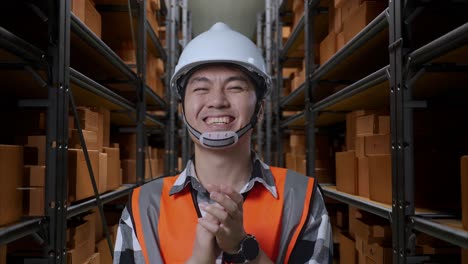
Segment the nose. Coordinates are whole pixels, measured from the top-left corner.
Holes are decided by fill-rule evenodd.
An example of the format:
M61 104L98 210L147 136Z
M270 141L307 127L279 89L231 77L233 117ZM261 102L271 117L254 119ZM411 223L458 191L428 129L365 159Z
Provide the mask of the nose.
M225 92L224 89L220 88L218 89L213 89L208 100L208 107L211 108L217 108L215 109L221 108L225 108L229 107L230 104Z

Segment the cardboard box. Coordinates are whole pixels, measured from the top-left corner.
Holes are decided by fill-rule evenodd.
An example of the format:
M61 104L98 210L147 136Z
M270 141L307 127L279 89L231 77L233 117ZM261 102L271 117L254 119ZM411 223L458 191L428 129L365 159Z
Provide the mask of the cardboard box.
M369 158L367 157L358 157L358 192L359 196L365 197L368 198L370 197L370 192L369 171Z
M67 247L70 248L74 248L93 239L94 239L94 232L93 234L94 227L93 227L91 222L82 220L76 221L72 220L67 223Z
M322 65L326 62L335 54L337 49L336 46L336 33L334 32L330 32L324 39L320 44L320 65Z
M97 37L101 38L102 26L102 21L100 13L96 10L94 2L90 0L82 0L85 1L85 18L84 22L89 28L89 29L95 33Z
M376 17L385 9L385 3L381 2L373 1L366 1L356 8L355 4L348 5L348 7L342 9L343 29L345 41L348 42L361 31Z
M82 130L83 136L88 150L99 150L97 132L85 130ZM81 149L82 147L78 131L77 129L73 129L71 132L71 136L69 140L69 148L79 148Z
M132 133L128 134L119 134L112 140L118 142L120 147L120 159L136 159L136 143L137 145L136 133Z
M110 250L106 239L103 239L99 241L96 246L98 251L100 255L100 264L112 264L112 258Z
M468 264L468 249L466 249L462 248L461 251L462 251L461 256L461 263L464 264Z
M45 135L42 135L38 136L28 136L26 146L30 147L34 147L37 148L37 153L38 161L37 165L40 165L45 166L46 164L46 137ZM27 164L30 165L36 165L34 164Z
M107 153L99 153L99 183L98 187L99 193L103 193L107 191L107 187L108 169L108 157Z
M356 126L356 121L357 117L365 115L370 113L369 111L363 110L358 110L348 113L346 116L346 140L345 138L346 144L346 150L350 151L355 149Z
M83 150L79 149L68 149L68 178L69 200L71 202L87 198L94 196L94 193L88 170L85 159L84 155ZM88 152L96 183L99 187L99 152L96 150L88 150Z
M290 146L304 146L305 144L305 138L304 134L291 134L290 137Z
M85 1L81 0L71 0L71 10L74 14L76 16L82 21L84 21L85 15Z
M387 219L372 217L374 218L361 218L357 219L354 223L355 224L354 229L355 227L356 242L360 237L366 244L373 243L386 243L392 241L391 231L392 233L391 227ZM366 251L364 249L363 253Z
M355 148L354 148L356 153L356 157L360 158L362 157L366 157L365 146L365 137L363 136L356 136L355 139Z
M369 167L369 198L372 200L388 204L392 204L392 169L391 155L376 155L368 157Z
M80 264L87 263L86 261L93 255L95 247L95 243L91 241L87 241L67 251L66 263L69 264Z
M339 243L339 248L340 258L342 261L346 260L346 263L351 264L356 264L358 260L358 256L357 251L355 245L355 241L349 234L341 232L340 234Z
M107 174L108 172L106 189L107 191L112 190L114 190L118 188L122 185L122 177L120 171L121 164L120 161L120 152L119 148L112 148L104 147L103 152L107 154Z
M39 153L38 148L34 147L26 146L23 149L23 164L25 165L29 165L38 166L39 164Z
M348 232L350 236L354 239L355 239L355 223L357 219L358 219L360 215L360 211L355 207L351 206L348 206Z
M3 244L1 244L0 247L0 264L6 264L7 262L6 263L7 253L7 245Z
M371 260L373 262L370 262L370 263L374 263L389 264L393 263L392 259L393 257L393 251L391 247L392 246L387 246L381 245L377 243L372 243L367 245L366 252L365 251L366 258ZM369 263L369 262L368 260L367 263Z
M24 173L23 186L34 187L45 187L45 182L46 168L45 166L29 165L25 165L24 168Z
M462 156L461 159L461 194L462 216L462 225L465 230L468 230L468 177L468 156Z
M22 193L23 197L23 206L24 210L23 214L30 216L44 216L45 212L45 188L43 187L24 187L19 189Z
M378 127L378 134L390 134L391 130L390 125L391 127L390 120L390 116L379 116L378 119L379 126Z
M98 128L97 133L98 146L98 150L101 151L103 147L109 147L110 143L110 110L107 109L103 107L92 107L91 109L98 114L98 120L97 124Z
M121 160L122 172L122 182L125 183L136 183L137 181L136 168L136 160L132 159L129 159L125 160ZM151 174L152 172L153 178L156 177L157 173L157 163L155 159L151 160L151 172L150 170L150 162L147 158L145 161L145 172L144 179L149 179L151 178Z
M336 43L337 41L336 47L337 45L337 52L343 48L345 46L346 42L344 37L344 33L343 32L339 32L338 34L337 32Z
M382 155L391 154L390 137L389 133L388 135L378 135L366 136L365 139L365 153L367 156L376 155Z
M84 263L87 264L100 264L100 255L99 253L95 253Z
M357 162L356 157L354 151L349 151L345 152L336 152L336 186L337 190L351 194L358 194L358 179Z
M22 214L22 192L16 189L23 185L23 147L15 145L0 145L0 222L0 226L7 225L19 220Z
M99 129L99 114L96 112L87 107L77 107L77 110L80 122L81 129L91 131L97 132ZM84 0L87 1L89 0Z
M369 115L368 115L357 117L356 122L356 135L359 136L365 136L377 134L379 130L378 121L379 120L377 115L375 114L371 114Z
M334 19L333 26L334 24L334 29L333 29L336 34L338 34L342 32L343 21L342 18L342 9L340 8L334 8ZM339 48L336 49L339 50Z

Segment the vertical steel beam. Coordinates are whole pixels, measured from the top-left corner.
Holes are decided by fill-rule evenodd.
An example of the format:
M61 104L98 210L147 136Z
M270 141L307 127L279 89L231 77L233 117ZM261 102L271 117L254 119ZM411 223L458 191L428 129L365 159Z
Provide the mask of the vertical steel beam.
M257 153L259 156L263 158L263 121L259 121L257 124L257 128L256 131L257 135L256 137ZM263 25L262 13L258 12L260 13L257 13L257 46L261 51L263 48L263 41L262 43L263 35L262 33Z
M49 263L65 263L66 257L67 184L68 142L68 110L69 72L70 24L70 1L58 1L48 0L49 7L48 32L49 37L48 50L48 95L49 105L47 110L46 161L46 173L45 212L50 222L48 230L48 249Z
M265 15L266 19L265 33L266 37L265 43L266 51L266 64L267 72L271 77L272 71L272 8L273 10L272 3L273 0L266 0L266 11ZM265 130L266 134L265 141L266 139L265 146L266 146L264 159L267 164L270 164L272 161L271 157L272 153L271 147L272 145L272 102L271 100L272 96L271 94L266 97L265 104L265 121L266 119Z
M182 162L183 166L185 165L190 157L190 150L189 146L191 141L189 137L185 122L182 122L182 128L181 126L182 134L182 145L181 143L182 151ZM182 0L182 46L184 49L188 42L188 33L189 35L188 26L188 0Z
M308 0L304 0L305 10L305 50L306 69L305 98L305 127L306 149L306 175L314 175L315 167L315 137L316 115L312 110L314 100L315 88L317 83L312 81L312 75L316 67L314 63L315 59L314 46L316 42L314 29L315 27L315 15L316 6L310 6Z
M170 79L175 69L177 48L178 41L176 32L177 30L177 15L178 7L177 0L170 0L170 9L168 22L169 24L166 28L168 31L168 49L169 53L168 60L168 66L166 72L168 80L168 84L170 85ZM171 91L169 86L169 122L168 126L169 130L169 144L167 154L168 158L169 174L175 174L177 165L176 146L175 142L176 140L177 130L176 123L177 103L176 94Z
M389 29L389 41L391 80L390 78L391 120L392 172L392 225L394 263L407 263L408 256L414 251L413 244L409 243L411 235L411 227L408 216L414 215L414 194L413 141L412 137L413 127L413 112L411 107L406 103L411 101L411 87L405 86L405 79L407 75L404 65L404 17L404 1L399 0L389 1L390 16Z
M280 125L282 117L282 113L280 105L283 86L282 65L280 58L280 52L282 48L282 24L280 21L280 0L275 0L275 13L276 21L275 19L276 39L275 52L276 80L275 105L275 141L277 146L276 151L277 156L276 159L276 165L280 167L284 167L283 144L282 137L282 133Z
M138 21L137 54L137 72L138 76L137 99L138 97L137 106L137 144L136 149L136 169L137 183L141 185L144 181L145 175L145 165L146 139L145 141L146 133L145 128L146 106L145 94L146 76L147 41L146 40L146 0L141 0L138 9Z

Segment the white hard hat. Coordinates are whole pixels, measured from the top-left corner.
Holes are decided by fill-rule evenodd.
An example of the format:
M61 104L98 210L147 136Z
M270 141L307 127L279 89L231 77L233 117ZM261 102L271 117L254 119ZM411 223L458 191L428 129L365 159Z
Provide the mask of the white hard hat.
M265 96L271 92L271 78L267 73L264 59L260 51L252 41L240 33L233 30L223 23L218 22L207 31L201 34L188 43L182 53L176 66L175 71L171 79L171 89L178 95L180 100L183 96L185 85L180 83L181 78L198 66L206 64L221 63L228 63L240 66L255 80L260 80L256 84L257 94Z

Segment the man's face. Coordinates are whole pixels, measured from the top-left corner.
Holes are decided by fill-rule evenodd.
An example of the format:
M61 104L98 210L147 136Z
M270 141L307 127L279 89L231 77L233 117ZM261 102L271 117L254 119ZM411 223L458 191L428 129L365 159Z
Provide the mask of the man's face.
M185 116L189 124L201 133L219 131L236 131L248 124L255 110L256 100L255 88L246 75L240 70L234 67L214 65L203 67L192 74L187 83L184 102L185 110Z

